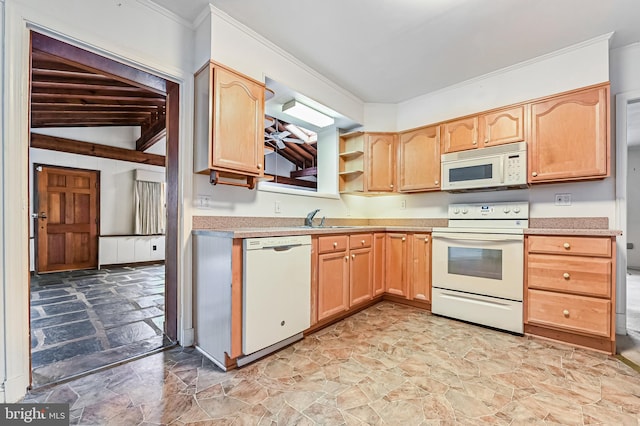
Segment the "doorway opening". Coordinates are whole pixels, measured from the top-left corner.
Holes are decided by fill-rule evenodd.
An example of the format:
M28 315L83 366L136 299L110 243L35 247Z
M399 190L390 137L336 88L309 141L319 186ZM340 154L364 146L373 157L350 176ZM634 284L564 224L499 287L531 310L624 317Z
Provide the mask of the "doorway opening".
M177 258L179 85L149 73L32 31L31 36L30 169L33 173L30 180L32 226L30 236L31 249L30 314L32 387L47 385L137 357L177 342Z

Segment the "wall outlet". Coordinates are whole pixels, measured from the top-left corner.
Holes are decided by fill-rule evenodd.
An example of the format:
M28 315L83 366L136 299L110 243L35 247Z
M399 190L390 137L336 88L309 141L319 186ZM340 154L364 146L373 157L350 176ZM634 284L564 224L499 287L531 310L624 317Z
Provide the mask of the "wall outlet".
M281 210L280 201L275 201L274 204L274 212L277 213L281 213Z
M560 194L555 194L555 205L558 206L569 206L572 204L571 199L571 193L564 193Z
M400 208L402 209L406 209L406 199L402 199L401 201Z
M196 199L196 203L195 203L197 207L204 208L210 207L211 197L207 195L198 195Z

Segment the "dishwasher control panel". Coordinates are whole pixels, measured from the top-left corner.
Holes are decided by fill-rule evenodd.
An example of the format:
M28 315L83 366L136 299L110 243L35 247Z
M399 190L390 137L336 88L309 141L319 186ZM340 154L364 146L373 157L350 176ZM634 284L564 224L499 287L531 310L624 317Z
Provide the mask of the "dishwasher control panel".
M273 237L251 238L244 239L244 246L246 250L261 249L263 248L289 246L304 245L311 245L311 235L297 235L295 236L283 236Z

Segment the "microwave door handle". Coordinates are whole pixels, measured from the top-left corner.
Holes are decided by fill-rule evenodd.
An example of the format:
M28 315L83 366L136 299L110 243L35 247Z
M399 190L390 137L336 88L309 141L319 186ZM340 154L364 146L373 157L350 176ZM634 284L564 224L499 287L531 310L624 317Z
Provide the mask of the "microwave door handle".
M505 164L504 160L504 156L501 155L499 158L500 160L500 168L499 166L500 172L500 183L504 184L505 169L504 171Z

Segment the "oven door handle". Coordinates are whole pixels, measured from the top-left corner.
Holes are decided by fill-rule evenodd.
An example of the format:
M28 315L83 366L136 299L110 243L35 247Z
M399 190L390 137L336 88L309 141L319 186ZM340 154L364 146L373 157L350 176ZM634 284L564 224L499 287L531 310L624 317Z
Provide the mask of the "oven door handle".
M454 233L439 233L435 232L431 234L433 239L437 239L457 241L474 241L497 242L508 242L517 241L524 242L524 236L519 234L515 235L507 234L476 234Z

